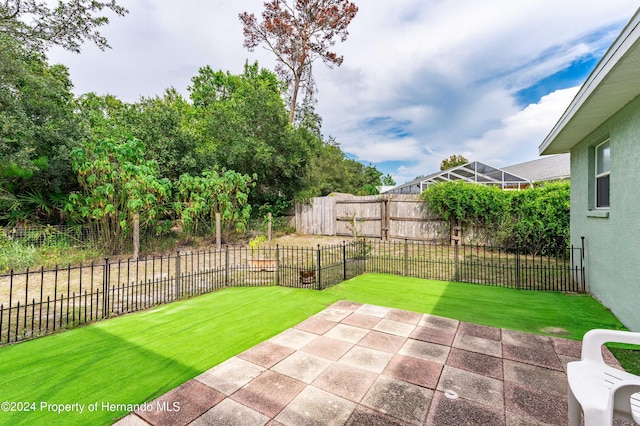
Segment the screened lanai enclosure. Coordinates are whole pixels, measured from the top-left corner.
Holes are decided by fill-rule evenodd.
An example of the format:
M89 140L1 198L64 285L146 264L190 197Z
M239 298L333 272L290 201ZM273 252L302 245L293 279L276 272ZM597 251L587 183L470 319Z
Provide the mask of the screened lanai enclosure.
M430 186L438 182L455 181L464 181L472 183L495 186L499 187L503 189L517 190L526 188L532 185L532 182L522 177L507 172L501 169L476 161L455 167L426 176L421 177L401 185L395 187L385 192L388 194L419 194Z

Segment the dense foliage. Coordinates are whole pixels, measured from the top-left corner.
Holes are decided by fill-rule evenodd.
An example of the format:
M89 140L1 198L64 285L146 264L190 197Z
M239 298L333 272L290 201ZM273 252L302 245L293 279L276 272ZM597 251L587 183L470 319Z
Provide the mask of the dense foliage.
M473 184L462 181L451 181L430 186L423 194L424 199L428 201L430 209L441 216L446 220L450 220L466 224L477 224L484 227L498 228L502 222L508 209L510 194L497 187Z
M570 187L568 182L558 183L550 183L518 191L505 191L499 188L458 181L440 183L429 187L421 196L427 201L431 211L467 229L478 228L494 235L497 243L512 247L518 246L532 253L549 253L566 248L569 238L570 196Z
M310 152L307 141L287 123L286 106L280 95L282 86L274 74L256 64L246 65L241 75L233 75L228 72L214 71L208 66L200 68L198 75L193 78L189 89L194 108L199 144L198 151L205 164L213 164L245 174L257 173L257 183L252 193L252 202L257 204L276 203L282 200L291 200L301 188Z
M216 214L220 214L223 227L226 232L235 231L244 231L250 217L251 207L248 201L250 188L253 186L256 176L243 175L232 170L219 172L216 168L202 172L201 176L192 176L184 173L175 184L175 199L174 208L179 217L184 231L191 234L197 234L200 227L204 227L210 232L216 229Z
M244 230L250 212L261 217L270 212L276 216L292 206L294 201L335 192L374 193L383 176L377 169L349 158L331 138L325 139L321 132L321 119L308 104L301 120L294 125L288 122L286 105L282 97L284 86L274 73L254 64L246 64L242 73L237 75L203 66L192 80L187 99L171 87L161 95L127 103L114 96L89 93L74 97L67 67L60 65L50 65L44 55L29 49L24 44L0 31L0 225L99 224L104 235L105 249L109 253L121 251L130 235L133 220L137 217L143 232L152 233L173 228L191 233L214 232L212 218L220 211L227 233ZM224 189L202 198L201 188L219 188L211 180L224 183Z
M70 51L79 52L81 44L86 40L93 41L101 50L109 46L107 40L100 33L97 28L109 23L108 17L102 14L105 8L120 16L126 15L129 11L112 0L104 2L93 0L86 0L58 1L54 8L50 8L51 1L26 0L6 0L0 4L0 34L5 34L23 43L29 50L43 52L50 46L56 45Z
M131 234L135 220L146 226L157 227L166 201L171 195L171 184L168 179L158 177L156 162L144 158L146 147L142 141L131 138L122 142L106 139L95 144L90 143L71 152L73 166L83 191L71 194L68 210L97 225L100 239L108 253L116 254L124 249L127 236Z
M371 165L365 165L357 161L348 158L335 141L323 141L319 139L313 142L312 149L313 155L309 162L308 169L308 177L306 187L298 198L305 199L317 196L325 196L333 192L346 193L358 195L374 195L378 193L376 187L382 184L382 173Z
M569 241L570 233L570 183L553 183L526 190L512 192L510 210L511 214L510 221L504 224L503 231L509 243L529 248L533 252L539 252L546 253L565 248Z
M85 135L84 129L74 111L73 96L70 91L72 86L67 69L61 65L49 65L42 56L26 49L14 40L0 33L0 221L18 224L37 221L51 223L61 220L60 213L64 204L62 195L77 185L70 164L69 153Z

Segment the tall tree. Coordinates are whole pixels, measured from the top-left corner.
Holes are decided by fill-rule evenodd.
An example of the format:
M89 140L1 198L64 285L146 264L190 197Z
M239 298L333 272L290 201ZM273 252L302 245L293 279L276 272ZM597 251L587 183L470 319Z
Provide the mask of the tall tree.
M81 44L86 40L92 41L101 49L109 47L106 38L101 35L97 28L109 23L108 17L101 14L104 9L109 9L116 14L122 16L128 13L127 9L117 4L115 0L106 1L84 0L58 1L54 9L49 6L50 1L24 0L6 0L0 3L0 34L4 34L17 40L25 45L31 50L43 53L50 47L55 45L74 52L79 52Z
M77 145L84 134L74 114L72 88L67 69L61 65L48 65L42 55L28 50L14 39L0 32L0 221L6 220L13 223L22 223L34 220L54 221L60 213L58 196L77 185L69 158L69 151ZM2 199L11 201L10 206L3 205Z
M359 195L372 195L378 193L376 186L380 186L382 173L374 166L370 164L366 166L360 162L349 158L341 149L339 144L331 138L325 142L319 138L312 138L308 143L312 152L305 174L304 187L296 196L302 200L320 196L325 196L333 192L341 192Z
M393 178L390 174L387 174L381 177L381 181L382 185L387 186L395 186L396 184L395 180Z
M258 175L257 184L252 193L252 204L274 204L283 200L291 200L300 187L304 169L309 156L308 148L297 130L288 125L285 105L280 96L281 84L273 73L255 64L246 66L242 75L233 75L228 72L214 71L208 66L200 68L198 75L192 78L192 84L189 88L195 111L196 127L200 139L199 150L203 164L213 164L243 174Z
M343 43L348 37L347 28L359 9L349 0L273 0L264 3L265 9L262 14L263 21L259 22L254 14L244 12L239 15L244 27L243 32L245 37L244 46L251 51L258 45L262 45L268 50L274 53L278 62L276 72L286 82L290 92L289 122L293 123L299 91L303 91L309 99L313 98L315 85L312 72L312 63L317 59L322 59L324 63L330 67L334 65L340 66L343 61L343 57L330 50L335 44L338 37Z
M441 161L440 170L445 170L461 165L463 165L469 162L469 160L463 156L454 154L449 157Z

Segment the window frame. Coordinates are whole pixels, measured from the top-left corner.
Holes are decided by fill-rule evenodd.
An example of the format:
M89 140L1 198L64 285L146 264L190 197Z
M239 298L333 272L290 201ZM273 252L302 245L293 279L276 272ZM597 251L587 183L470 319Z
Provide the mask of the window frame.
M595 209L600 210L605 210L610 209L610 200L611 190L610 185L611 163L611 150L610 137L594 147L594 166L595 164L594 173L594 205ZM609 203L605 206L599 206L599 186L598 184L601 178L608 178L608 186L607 184L608 198ZM607 170L599 173L599 160L600 156L599 153L602 147L608 143L609 157L608 166L609 166Z

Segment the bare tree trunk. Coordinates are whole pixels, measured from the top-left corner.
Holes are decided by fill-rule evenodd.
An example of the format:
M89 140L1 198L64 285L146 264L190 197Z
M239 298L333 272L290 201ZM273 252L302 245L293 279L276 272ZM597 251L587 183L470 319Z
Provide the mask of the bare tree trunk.
M218 212L215 213L216 223L216 241L217 249L220 250L221 248L221 214Z
M139 256L139 241L140 237L139 232L139 214L135 212L133 219L133 260L137 260Z
M297 76L295 78L293 91L292 92L292 96L289 114L289 124L293 124L294 117L295 115L295 111L297 100L298 93L300 85L300 78L301 77Z

